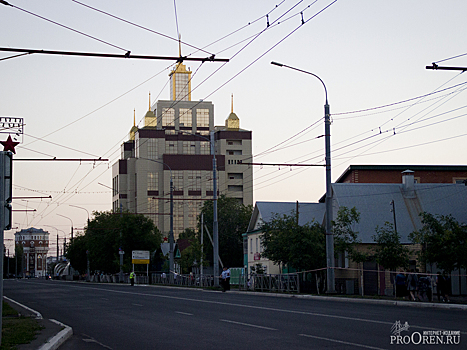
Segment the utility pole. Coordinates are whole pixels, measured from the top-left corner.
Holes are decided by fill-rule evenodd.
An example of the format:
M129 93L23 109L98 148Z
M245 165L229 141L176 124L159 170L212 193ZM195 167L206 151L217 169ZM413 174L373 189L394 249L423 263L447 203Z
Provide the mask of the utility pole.
M213 255L213 262L214 286L219 286L219 249L218 226L218 219L217 196L217 167L215 155L215 131L211 131L210 135L211 139L211 152L213 156Z
M120 247L119 251L120 261L120 266L119 279L120 283L123 283L123 259L124 251L122 245L122 231L120 228ZM120 201L120 218L122 218L122 213L123 209L122 207L122 203Z
M394 200L391 200L390 204L392 207L390 211L393 213L394 227L395 233L397 234L396 218L395 205Z
M332 218L333 214L332 201L331 172L331 160L330 137L330 106L328 103L328 98L327 89L323 81L320 77L313 73L272 61L271 64L292 69L307 74L311 75L321 81L325 91L324 119L325 123L325 155L326 177L326 199L325 203L326 207L326 220L325 224L326 234L326 249L327 271L327 293L335 293L335 273L334 269L335 265L334 260L334 238L332 230Z

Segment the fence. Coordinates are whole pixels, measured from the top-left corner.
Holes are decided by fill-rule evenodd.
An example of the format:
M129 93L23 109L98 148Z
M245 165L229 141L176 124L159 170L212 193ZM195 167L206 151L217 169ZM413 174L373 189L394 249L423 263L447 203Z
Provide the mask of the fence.
M239 289L242 290L260 291L263 292L277 292L296 293L300 293L300 288L299 277L297 273L292 274L279 274L269 275L265 274L251 275L249 280L245 275L240 276L239 281Z

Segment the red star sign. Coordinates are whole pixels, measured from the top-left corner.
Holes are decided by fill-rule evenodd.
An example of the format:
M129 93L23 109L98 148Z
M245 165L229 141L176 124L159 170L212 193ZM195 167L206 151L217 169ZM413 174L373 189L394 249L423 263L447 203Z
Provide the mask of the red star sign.
M16 142L12 140L10 135L9 135L7 140L5 141L0 141L0 143L4 146L4 150L2 151L10 151L15 154L16 154L15 150L15 146L19 144L21 142Z

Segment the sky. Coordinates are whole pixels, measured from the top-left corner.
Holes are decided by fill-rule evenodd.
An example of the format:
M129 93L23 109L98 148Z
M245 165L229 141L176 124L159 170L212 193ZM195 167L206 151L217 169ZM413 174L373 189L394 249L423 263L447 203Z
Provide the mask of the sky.
M252 130L254 163L324 164L324 89L319 80L310 75L270 64L272 60L315 74L326 84L331 112L331 146L332 182L352 164L465 165L467 132L467 76L460 71L426 70L434 61L440 66L467 67L467 21L467 1L451 1L442 4L431 0L394 1L352 0L285 1L167 0L156 1L90 0L11 0L12 7L0 5L0 47L123 54L128 51L135 55L179 56L177 37L181 34L183 56L229 58L229 63L184 61L192 72L192 100L213 101L216 125L223 125L230 112L232 93L234 97L234 111L240 119L240 128ZM174 61L57 56L35 54L6 59L19 53L0 51L0 117L24 118L24 132L16 149L13 174L13 197L51 197L13 199L13 217L13 230L5 231L5 246L13 252L14 232L31 227L42 228L69 240L71 225L79 232L92 212L111 210L111 166L120 158L120 146L128 137L135 112L137 125L141 127L150 101L169 99L168 74L174 66ZM285 201L316 202L325 192L325 167L254 166L254 201ZM20 159L109 159L92 162L25 161ZM1 133L0 139L5 141L9 134Z

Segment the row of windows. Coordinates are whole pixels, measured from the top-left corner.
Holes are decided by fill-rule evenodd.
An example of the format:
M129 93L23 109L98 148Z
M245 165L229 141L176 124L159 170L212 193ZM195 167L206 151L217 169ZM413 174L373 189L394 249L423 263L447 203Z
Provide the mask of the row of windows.
M193 111L197 112L196 113L196 127L209 127L209 109L200 108L195 110L186 108L180 108L179 111L178 122L179 120L179 126L184 127L192 127L194 124L194 118ZM175 108L162 108L162 126L175 126Z

